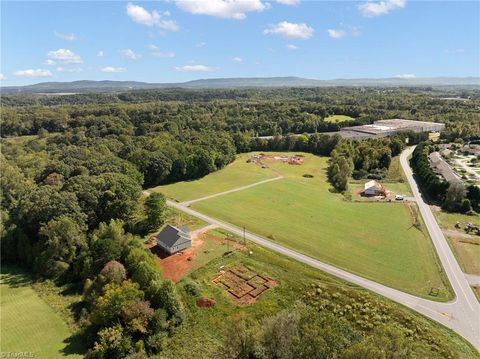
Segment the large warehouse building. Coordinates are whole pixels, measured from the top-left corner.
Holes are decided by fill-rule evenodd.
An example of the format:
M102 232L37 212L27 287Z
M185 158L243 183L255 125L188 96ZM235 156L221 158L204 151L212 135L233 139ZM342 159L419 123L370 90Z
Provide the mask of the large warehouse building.
M445 129L445 123L440 123L408 120L402 119L390 119L386 120L379 120L369 125L346 127L343 128L339 131L331 134L338 134L344 138L361 140L362 139L380 137L384 137L397 134L402 132L411 131L418 133L421 132L439 132Z

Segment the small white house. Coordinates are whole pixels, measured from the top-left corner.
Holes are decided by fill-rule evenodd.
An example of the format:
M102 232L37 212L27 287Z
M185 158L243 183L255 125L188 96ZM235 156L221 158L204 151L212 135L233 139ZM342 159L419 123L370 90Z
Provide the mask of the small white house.
M382 194L384 190L382 185L378 182L374 180L371 180L364 185L364 195L369 196L376 196Z
M157 236L157 245L169 254L173 254L192 246L192 241L187 227L178 228L171 225L167 224Z

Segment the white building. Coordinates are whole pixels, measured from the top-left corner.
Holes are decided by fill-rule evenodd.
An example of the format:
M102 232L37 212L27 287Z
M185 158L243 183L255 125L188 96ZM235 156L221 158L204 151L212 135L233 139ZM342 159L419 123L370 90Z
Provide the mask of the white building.
M167 224L157 236L157 245L169 254L173 254L180 251L192 246L192 243L188 228L184 227L182 228L178 228L171 225Z

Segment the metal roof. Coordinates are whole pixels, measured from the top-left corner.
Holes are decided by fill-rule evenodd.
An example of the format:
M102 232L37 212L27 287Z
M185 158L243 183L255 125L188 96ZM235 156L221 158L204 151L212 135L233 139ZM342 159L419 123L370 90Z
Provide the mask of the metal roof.
M174 226L167 224L157 236L157 243L161 243L164 246L170 248L174 247L174 246L182 244L186 242L190 242L191 240L190 236L188 232L188 227L183 227L180 229Z

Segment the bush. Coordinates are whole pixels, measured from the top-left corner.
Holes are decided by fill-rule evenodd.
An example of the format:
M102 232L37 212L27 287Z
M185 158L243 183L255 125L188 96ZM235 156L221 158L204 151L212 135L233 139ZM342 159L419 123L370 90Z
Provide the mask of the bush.
M356 180L359 180L367 177L369 173L365 170L363 169L359 169L361 170L357 170L353 171L352 177Z
M189 282L184 285L184 287L185 291L190 295L194 297L198 297L200 294L200 292L195 282Z
M462 202L460 211L463 213L467 213L473 210L472 209L471 203L469 199L464 199Z
M150 328L152 333L156 333L163 332L167 331L169 329L168 314L166 310L162 308L156 310L153 315L150 322Z
M168 344L168 337L167 333L163 332L159 332L149 336L146 341L146 348L149 354L154 355L160 353Z

